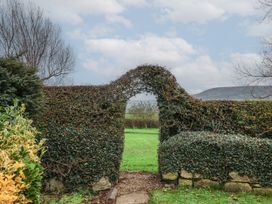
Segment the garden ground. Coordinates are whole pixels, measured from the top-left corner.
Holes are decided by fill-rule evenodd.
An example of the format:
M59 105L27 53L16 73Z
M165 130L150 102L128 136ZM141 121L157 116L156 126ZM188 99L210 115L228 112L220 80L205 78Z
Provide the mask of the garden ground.
M272 203L272 196L258 196L251 193L245 193L233 194L214 189L199 189L177 188L173 188L170 186L165 186L160 184L160 179L156 172L158 172L157 155L157 150L159 142L158 135L158 129L126 129L125 134L125 146L123 156L123 161L121 167L120 182L116 187L119 199L119 204L123 199L127 204L131 201L125 200L124 196L129 194L137 196L137 192L142 193L140 199L144 199L143 196L149 196L149 204L180 204L178 203L193 204L197 203L206 204L268 204ZM85 203L109 203L107 200L110 191L101 193L95 196L92 196L89 191L82 191L80 192L69 195L61 196L57 200L55 196L54 199L51 198L43 203L67 204L66 203L76 204Z

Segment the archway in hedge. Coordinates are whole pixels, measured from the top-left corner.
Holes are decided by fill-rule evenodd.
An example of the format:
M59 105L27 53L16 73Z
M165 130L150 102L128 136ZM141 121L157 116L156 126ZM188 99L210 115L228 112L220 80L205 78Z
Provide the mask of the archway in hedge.
M180 87L175 78L168 70L163 67L150 65L143 65L131 70L124 75L116 81L111 84L117 88L116 93L120 93L123 101L126 105L130 98L140 93L146 92L151 94L155 96L157 103L159 111L159 121L160 125L159 130L159 143L160 143L172 136L176 135L180 130L181 132L179 121L177 119L180 113L189 107L190 107L190 102L194 100L184 89ZM159 164L159 153L156 160ZM154 147L157 152L158 146ZM158 171L160 168L158 166Z
M252 136L257 136L264 133L271 137L271 114L262 114L271 110L271 104L267 102L259 102L257 107L255 103L247 102L221 101L207 102L195 99L188 95L185 90L178 85L174 76L164 67L150 65L143 65L126 73L117 80L107 85L97 86L79 86L45 87L44 91L47 100L42 114L33 119L46 141L47 149L42 161L45 171L44 180L56 179L63 181L66 188L71 189L96 183L102 178L107 178L112 184L118 180L124 141L124 128L125 110L128 99L141 92L149 92L156 96L159 110L160 132L160 143L182 131L209 131L229 133L237 132ZM168 162L161 159L159 154L159 172ZM252 120L258 114L262 116L260 120Z
M184 121L179 118L190 106L191 97L178 85L175 78L169 71L162 67L150 65L144 65L130 71L125 74L115 81L107 85L95 86L71 86L45 87L44 92L47 99L43 114L34 119L36 125L42 133L46 140L47 150L43 158L43 165L46 170L44 177L46 181L55 178L64 182L64 185L69 189L73 189L81 186L93 184L103 178L108 178L111 183L115 183L118 180L123 149L124 141L124 128L125 110L127 102L130 98L141 92L147 92L156 96L159 110L160 132L160 142L176 134L183 128L189 127L191 122L187 117Z
M124 148L122 156L122 160L121 164L120 171L137 171L154 172L158 172L158 156L159 134L159 114L156 100L154 96L146 93L142 93L137 95L129 100L126 108L125 119L124 142Z
M160 133L160 143L172 136L177 134L180 130L180 125L177 119L177 115L183 110L190 106L190 102L194 100L177 82L175 77L166 69L164 67L152 65L143 65L131 70L111 84L116 87L116 92L121 93L121 97L125 104L130 98L140 93L145 92L152 94L156 97L158 107L159 111ZM182 110L178 109L182 108Z

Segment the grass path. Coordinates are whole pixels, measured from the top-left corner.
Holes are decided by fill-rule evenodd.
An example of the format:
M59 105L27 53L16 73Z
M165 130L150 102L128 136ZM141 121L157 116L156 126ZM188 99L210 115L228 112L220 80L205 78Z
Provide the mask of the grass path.
M125 129L125 143L123 157L121 167L121 171L125 171L138 170L149 172L158 172L158 165L157 161L158 159L157 152L159 141L158 137L159 133L159 129Z

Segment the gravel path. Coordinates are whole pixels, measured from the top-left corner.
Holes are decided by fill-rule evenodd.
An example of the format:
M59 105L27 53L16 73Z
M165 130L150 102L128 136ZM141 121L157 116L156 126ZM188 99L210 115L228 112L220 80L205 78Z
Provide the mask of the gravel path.
M96 196L92 201L93 204L146 204L149 199L149 191L163 187L160 181L159 175L150 173L140 172L121 172L118 184L110 190L105 192L100 193L100 195Z

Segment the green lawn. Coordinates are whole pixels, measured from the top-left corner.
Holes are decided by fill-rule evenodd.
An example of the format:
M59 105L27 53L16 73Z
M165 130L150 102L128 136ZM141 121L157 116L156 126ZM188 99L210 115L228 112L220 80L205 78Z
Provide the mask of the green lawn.
M125 143L124 150L121 167L121 171L136 170L140 170L150 172L158 172L158 163L157 152L159 141L158 137L159 129L125 129Z
M171 189L163 189L152 192L151 197L149 204L206 204L272 204L272 197L258 196L251 193L246 193L232 194L224 192L218 190L200 189L179 188L175 190Z

